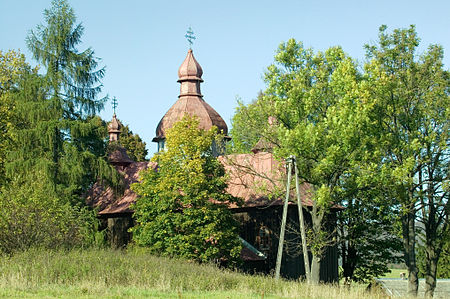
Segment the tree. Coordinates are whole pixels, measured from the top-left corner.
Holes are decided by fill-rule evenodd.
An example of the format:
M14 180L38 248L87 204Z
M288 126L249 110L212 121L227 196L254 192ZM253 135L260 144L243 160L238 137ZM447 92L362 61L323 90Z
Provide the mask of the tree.
M166 140L167 150L154 155L152 161L158 163L157 170L149 169L142 174L140 183L133 185L133 188L140 196L134 206L136 225L133 229L133 238L138 245L149 247L153 252L168 256L177 256L202 262L217 260L225 260L231 264L239 260L241 247L238 236L237 224L227 206L238 201L226 192L227 187L224 168L220 162L213 156L212 149L213 142L217 137L217 127L207 131L198 128L198 120L187 116L177 123L168 131Z
M363 175L359 174L348 179L342 201L345 205L345 209L338 214L338 225L339 245L341 253L342 263L342 276L348 285L351 281L360 282L368 282L377 277L383 276L383 274L389 272L388 264L402 261L399 254L402 248L399 225L395 225L398 220L398 215L397 210L392 205L390 197L386 196L382 190L365 182L363 188L357 187L357 181L361 181Z
M74 203L80 203L86 191L98 178L117 185L118 173L106 162L106 144L104 140L106 133L100 119L94 115L103 107L104 99L97 100L101 87L100 81L104 75L104 68L97 69L98 61L91 48L79 53L77 46L81 41L84 26L75 24L76 18L72 9L65 0L53 0L51 8L44 11L46 26L38 25L35 31L31 31L27 39L27 44L35 59L42 64L46 72L39 85L46 88L43 101L36 101L29 97L24 98L21 105L23 122L27 125L20 128L18 141L17 152L13 153L14 162L10 166L12 173L34 166L44 167L45 171L58 194ZM32 117L26 113L33 110L35 115Z
M5 53L0 50L0 186L5 183L5 170L4 166L6 159L7 147L11 137L11 129L14 117L13 112L14 105L13 96L18 90L18 82L21 77L31 72L30 66L25 61L25 56L19 52L11 50Z
M450 277L450 233L448 233L445 241L444 239L444 244L442 248L441 255L439 260L437 269L436 278L446 279ZM420 245L419 244L417 256L419 272L419 277L424 278L427 271L426 266L427 263L426 258L426 246Z
M352 174L351 170L357 166L361 155L365 152L364 142L368 121L364 95L359 93L359 84L360 76L357 71L355 63L338 47L331 48L323 53L319 52L315 53L310 49L305 49L302 44L291 38L288 42L281 44L275 57L275 64L269 66L266 76L268 87L264 94L272 105L277 122L277 138L279 146L274 152L280 158L296 155L301 181L311 184L313 193L311 214L312 222L309 239L315 241L309 246L312 253L311 276L312 282L318 282L319 278L321 258L329 236L324 227L324 220L331 207L341 199L347 177Z
M146 143L142 140L138 134L135 134L130 130L128 125L126 125L121 127L121 133L119 142L127 151L127 153L132 160L139 162L146 161L146 157L149 151L146 148Z
M272 104L267 102L268 98L263 96L263 93L259 92L257 99L246 105L240 100L237 101L237 107L232 119L232 128L230 131L230 135L232 138L227 152L232 153L250 153L253 148L262 138L266 141L276 145L276 136L268 122L269 117L273 117Z
M409 273L408 293L416 297L418 288L418 270L416 262L416 240L418 236L415 224L418 219L423 223L425 230L426 262L425 271L426 283L425 292L427 297L432 297L436 283L437 266L445 237L448 233L449 191L448 187L449 151L449 73L443 70L443 49L439 46L431 45L425 53L419 56L416 53L420 41L413 26L407 29L395 29L392 34L386 33L386 26L381 26L379 36L379 40L375 45L366 46L368 61L365 66L367 89L371 100L370 105L374 106L373 125L378 133L376 137L380 159L379 176L384 179L385 189L390 191L391 197L401 205L401 220L405 262Z
M18 250L24 250L33 246L47 248L85 246L94 242L97 222L92 211L72 205L54 189L47 173L48 154L46 138L45 123L54 120L52 105L46 98L47 92L45 81L39 74L26 63L24 55L14 51L9 51L4 55L0 52L1 98L2 117L0 121L2 125L2 137L0 141L2 145L0 152L3 164L1 170L3 179L0 183L0 253L11 253ZM19 163L25 167L17 167Z

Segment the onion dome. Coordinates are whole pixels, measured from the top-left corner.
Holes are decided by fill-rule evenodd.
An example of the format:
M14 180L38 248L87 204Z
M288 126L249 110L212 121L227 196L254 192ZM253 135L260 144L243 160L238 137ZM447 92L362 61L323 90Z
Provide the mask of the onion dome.
M154 137L152 141L163 144L167 130L171 128L175 123L183 118L187 114L198 118L200 129L208 130L215 125L222 134L227 135L228 131L227 125L220 115L207 103L204 101L200 91L200 83L204 81L201 78L203 72L201 67L195 58L191 49L190 48L185 59L181 65L178 71L179 80L178 81L181 85L179 98L167 112L158 124L156 131L156 137Z
M120 133L122 126L121 122L116 118L116 114L114 114L112 120L108 125L108 129L110 145L109 144L110 152L108 158L109 162L114 165L119 166L127 166L135 161L131 160L127 154L126 149L118 143L119 139Z
M109 138L110 142L119 140L120 131L122 127L122 125L118 119L117 120L115 113L110 123L108 124L108 128Z
M197 80L201 82L204 82L201 78L203 73L203 71L201 67L194 57L192 49L189 49L186 57L184 61L180 67L178 71L178 74L179 78L178 82L181 82L185 80Z

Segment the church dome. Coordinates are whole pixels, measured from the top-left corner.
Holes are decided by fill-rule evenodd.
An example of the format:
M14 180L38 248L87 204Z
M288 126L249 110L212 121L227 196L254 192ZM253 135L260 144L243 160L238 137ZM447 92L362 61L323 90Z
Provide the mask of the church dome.
M176 122L180 120L186 115L196 116L198 119L200 129L208 130L215 125L222 134L227 135L228 131L227 125L220 115L207 103L203 99L203 97L200 92L200 83L204 81L201 78L203 72L201 67L194 57L191 48L188 52L186 57L178 71L179 81L177 82L181 83L179 99L174 104L167 112L158 124L156 131L156 136L152 141L157 142L164 140L166 135L166 131L172 127Z
M108 125L108 132L111 133L120 133L120 128L121 130L122 125L118 119L117 120L115 113L111 121Z
M203 71L201 67L194 57L192 49L189 49L187 55L185 59L181 65L178 71L178 74L179 78L178 82L182 82L184 80L197 80L201 82L204 82L201 78Z
M126 150L119 142L120 131L122 127L121 122L117 118L115 113L112 119L108 125L109 141L110 141L109 148L110 153L108 154L108 158L111 164L121 166L126 166L135 161L131 160L127 154Z

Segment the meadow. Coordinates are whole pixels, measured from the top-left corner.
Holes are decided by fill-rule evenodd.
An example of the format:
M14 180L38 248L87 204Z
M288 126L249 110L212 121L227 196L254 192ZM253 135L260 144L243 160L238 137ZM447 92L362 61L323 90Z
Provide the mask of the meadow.
M337 298L348 299L357 298L376 299L385 298L384 293L377 291L367 292L363 286L357 285L348 288L330 285L311 286L303 282L296 281L276 280L270 277L258 275L250 275L228 270L218 269L216 266L154 256L142 250L79 249L80 250L31 250L8 256L0 256L0 297L17 298L170 298Z

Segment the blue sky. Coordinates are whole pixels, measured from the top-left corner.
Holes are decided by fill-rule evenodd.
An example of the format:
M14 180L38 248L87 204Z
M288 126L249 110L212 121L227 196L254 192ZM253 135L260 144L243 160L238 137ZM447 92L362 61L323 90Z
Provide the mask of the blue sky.
M342 1L302 1L233 1L163 1L71 0L71 4L75 11L78 22L82 22L85 28L81 51L90 45L106 67L106 75L103 81L104 94L117 97L119 104L117 112L119 118L146 141L151 156L157 147L151 142L160 119L176 100L179 93L177 71L188 51L188 44L184 36L190 25L197 38L193 46L194 55L204 70L202 91L205 100L219 112L230 128L230 121L235 110L237 96L247 103L256 97L258 91L266 89L263 79L264 70L272 63L275 51L281 42L294 38L317 50L324 50L331 46L340 45L347 53L360 62L364 61L363 44L377 41L378 27L385 23L389 30L407 27L414 23L422 41L420 51L424 51L429 44L439 43L444 47L446 68L450 67L450 1L440 0ZM50 6L51 0L0 0L0 50L21 49L31 64L35 65L24 42L28 32L44 21L42 11ZM108 121L112 115L112 109L109 102L100 116Z

